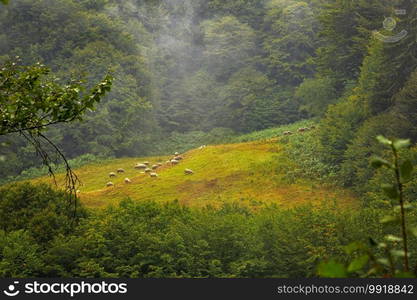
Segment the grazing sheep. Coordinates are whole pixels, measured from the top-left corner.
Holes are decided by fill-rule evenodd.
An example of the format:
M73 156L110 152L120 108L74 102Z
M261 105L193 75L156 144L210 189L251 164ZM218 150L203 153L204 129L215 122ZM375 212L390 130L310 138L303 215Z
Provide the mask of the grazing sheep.
M105 185L108 187L113 187L114 185L114 183L113 182L109 182Z
M126 184L130 184L131 182L132 181L128 178L125 178L124 181Z
M112 172L110 172L109 175L110 178L115 177L116 177L116 173Z
M299 128L298 131L300 133L302 133L306 131L306 128Z
M145 173L150 173L152 170L153 169L147 168L145 169Z
M206 145L202 145L197 149L201 149L200 150L206 147Z
M160 167L164 164L161 163L157 163L158 167Z
M169 160L165 162L167 163L168 164L172 161Z
M158 174L156 173L150 173L150 177L154 178L158 177Z
M173 158L178 161L179 161L183 159L183 157L179 155Z
M174 159L173 159L170 161L172 165L176 165L180 162L178 160Z
M138 164L133 168L138 169L146 169L147 167L147 165L143 164Z
M175 152L174 155L177 156L180 154L177 152Z
M191 175L195 173L190 169L185 169L184 171L185 175Z
M126 171L124 169L120 168L118 170L117 168L117 173L123 173Z
M148 166L150 163L147 161L143 162L144 165Z
M152 165L151 169L152 168L154 170L155 170L160 166L156 165Z
M292 132L290 131L284 131L283 135L284 133L284 136L292 135Z

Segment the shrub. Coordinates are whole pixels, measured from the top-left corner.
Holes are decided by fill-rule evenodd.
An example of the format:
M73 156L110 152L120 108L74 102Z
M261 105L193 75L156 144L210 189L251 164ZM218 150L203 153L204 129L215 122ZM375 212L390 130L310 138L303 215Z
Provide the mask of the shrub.
M6 232L21 230L25 230L38 242L42 244L49 242L57 235L61 233L66 234L70 232L72 228L71 224L75 221L73 217L74 212L72 207L68 205L68 196L65 192L57 191L46 185L33 185L29 183L7 185L0 189L0 228ZM77 212L78 217L85 216L85 211L80 207Z
M7 232L0 230L0 277L4 278L5 277L17 278L22 277L32 277L40 275L44 267L43 261L41 255L40 248L36 243L28 232L22 230Z

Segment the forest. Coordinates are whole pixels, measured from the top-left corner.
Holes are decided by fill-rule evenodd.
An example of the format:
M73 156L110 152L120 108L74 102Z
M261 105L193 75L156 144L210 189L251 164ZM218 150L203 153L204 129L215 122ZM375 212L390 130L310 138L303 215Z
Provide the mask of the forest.
M417 265L417 161L417 2L408 0L62 0L3 0L0 4L0 218L0 277L247 278L359 277L417 277ZM136 161L154 163L153 179Z

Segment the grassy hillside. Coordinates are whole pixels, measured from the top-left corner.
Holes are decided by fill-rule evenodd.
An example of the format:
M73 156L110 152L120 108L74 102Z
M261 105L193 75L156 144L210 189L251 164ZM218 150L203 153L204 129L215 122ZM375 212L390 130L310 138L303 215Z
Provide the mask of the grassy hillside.
M184 160L178 165L174 166L166 163L168 156L109 160L84 166L76 170L83 184L80 190L80 196L83 203L89 207L104 207L110 204L115 204L126 197L139 201L153 200L158 201L168 201L177 200L182 204L199 207L211 205L216 207L224 203L230 203L237 202L255 209L267 204L273 203L285 207L289 207L302 203L309 203L318 204L322 201L339 203L344 206L355 204L355 198L345 190L331 186L320 185L316 182L305 179L299 179L292 183L288 183L285 172L292 163L296 169L295 163L287 158L283 149L286 145L280 142L280 137L242 143L209 146L202 149L195 149L183 154ZM163 161L163 166L157 170L159 178L152 178L140 171L134 169L135 163L148 161L152 164ZM119 168L124 168L126 172L111 179L107 176L111 172L115 172ZM191 175L184 175L184 168L192 169L195 173ZM123 181L125 177L131 178L132 183L126 185ZM51 182L50 178L41 178L33 181ZM108 181L114 182L115 187L105 187ZM63 178L59 175L58 182Z

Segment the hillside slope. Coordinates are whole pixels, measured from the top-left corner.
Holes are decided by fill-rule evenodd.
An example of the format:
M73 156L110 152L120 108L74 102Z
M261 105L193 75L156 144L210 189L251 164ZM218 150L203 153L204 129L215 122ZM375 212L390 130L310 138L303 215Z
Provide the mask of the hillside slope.
M157 201L170 201L177 200L181 203L187 205L201 207L208 205L216 207L224 203L236 202L254 208L273 203L286 207L290 207L302 203L320 204L322 201L338 203L344 206L354 204L356 199L347 191L339 188L323 186L311 181L301 179L294 183L288 183L286 176L281 170L280 165L287 166L293 164L285 156L282 150L283 144L279 143L278 138L259 141L221 145L209 146L202 149L195 149L183 154L184 159L179 165L173 166L165 162L171 157L156 157L137 159L122 159L112 160L86 166L75 170L83 184L80 188L80 198L87 207L102 207L112 204L116 204L125 197L140 201L152 200ZM159 178L152 178L138 170L134 170L134 164L146 161L152 163L163 162L163 166L157 170ZM115 172L119 168L124 168L126 172L111 179L107 176L111 172ZM192 169L195 173L191 175L184 175L184 168ZM126 185L123 181L125 177L131 178L132 183ZM115 187L105 187L108 181L114 182ZM34 181L50 182L50 178L42 178ZM62 180L62 175L57 175L58 181Z

